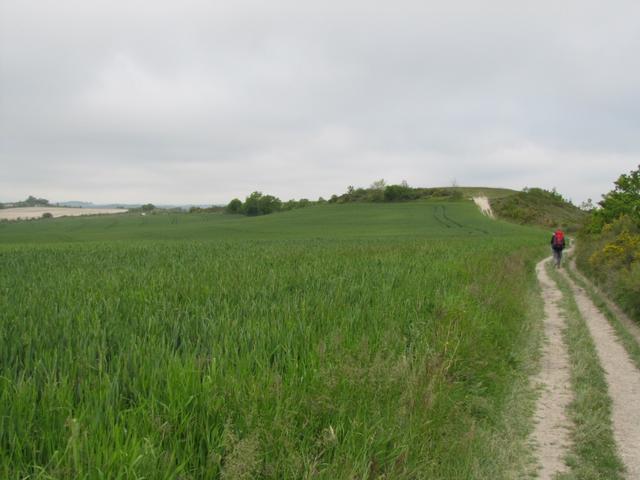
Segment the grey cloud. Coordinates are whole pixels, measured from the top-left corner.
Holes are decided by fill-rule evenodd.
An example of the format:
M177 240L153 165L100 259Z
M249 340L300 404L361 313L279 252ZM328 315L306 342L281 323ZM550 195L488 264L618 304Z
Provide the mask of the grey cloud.
M627 1L504 2L424 2L403 0L378 6L362 1L295 2L288 0L269 2L144 1L4 0L0 6L0 192L6 201L32 193L61 200L76 198L100 201L223 202L258 188L284 197L325 195L342 191L350 183L365 185L378 178L428 185L445 184L455 179L461 184L554 187L578 201L607 191L618 174L636 167L640 145L636 128L640 112L640 68L635 60L640 52L640 3Z

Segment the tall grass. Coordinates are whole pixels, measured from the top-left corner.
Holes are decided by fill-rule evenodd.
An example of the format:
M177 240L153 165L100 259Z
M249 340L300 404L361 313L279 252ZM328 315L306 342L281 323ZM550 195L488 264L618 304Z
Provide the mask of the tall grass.
M216 215L123 216L15 223L0 228L0 332L0 478L329 478L521 478L526 455L527 411L532 396L525 388L539 317L530 313L535 287L534 262L547 238L539 231L487 220L469 202L440 204L430 202L398 205L347 205L320 207L254 219L239 219Z
M525 369L521 352L531 325L526 314L528 294L533 288L534 239L523 237L474 243L468 240L342 240L203 242L148 242L1 247L0 258L0 478L328 478L504 478L509 456L497 450L499 442L489 442L505 429L503 411L514 381ZM523 431L508 441L524 443Z

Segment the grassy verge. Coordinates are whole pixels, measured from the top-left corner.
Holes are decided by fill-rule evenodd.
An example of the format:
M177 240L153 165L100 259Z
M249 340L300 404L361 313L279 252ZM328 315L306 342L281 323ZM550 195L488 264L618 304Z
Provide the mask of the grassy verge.
M518 350L517 362L523 367L514 378L513 387L507 397L501 420L485 441L495 457L484 460L491 464L493 468L475 471L472 478L500 478L511 479L536 478L537 464L535 453L528 442L533 430L532 418L535 412L538 394L530 379L539 371L544 333L544 305L537 282L530 292L528 302L529 307L526 320L522 324L523 345Z
M566 315L567 325L565 336L572 366L571 381L575 397L568 410L574 427L572 433L573 446L567 460L570 471L557 477L561 480L571 480L606 479L610 480L623 479L623 465L617 454L611 422L611 401L608 394L604 372L600 364L594 344L587 326L579 311L568 283L549 263L547 270L563 293L562 307Z
M574 282L584 289L593 302L597 307L606 317L614 329L619 340L638 369L640 369L640 346L634 337L630 334L625 326L612 311L600 293L596 291L591 284L586 281L572 269L570 267L567 272Z

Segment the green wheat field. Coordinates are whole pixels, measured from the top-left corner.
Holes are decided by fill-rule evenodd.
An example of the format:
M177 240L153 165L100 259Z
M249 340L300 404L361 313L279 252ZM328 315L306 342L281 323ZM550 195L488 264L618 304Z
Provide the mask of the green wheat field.
M539 319L531 315L535 287L534 264L547 253L547 232L484 218L471 202L422 202L399 204L354 204L318 206L255 218L218 214L170 214L64 218L0 224L0 479L307 479L426 479L507 478L526 458L526 427L513 424L526 416L527 401L518 406L518 387L527 379L532 334Z

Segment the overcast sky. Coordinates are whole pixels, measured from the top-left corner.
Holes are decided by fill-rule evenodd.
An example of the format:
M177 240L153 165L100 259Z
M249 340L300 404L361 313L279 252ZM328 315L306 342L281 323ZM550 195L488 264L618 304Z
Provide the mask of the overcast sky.
M399 0L384 2L345 0L208 0L0 0L0 201L19 200L31 194L59 201L186 203L223 203L257 189L286 199L343 193L348 185L367 186L380 177L393 184L405 180L415 187L451 185L554 188L577 203L611 190L614 179L640 165L640 2L634 0L589 1Z

